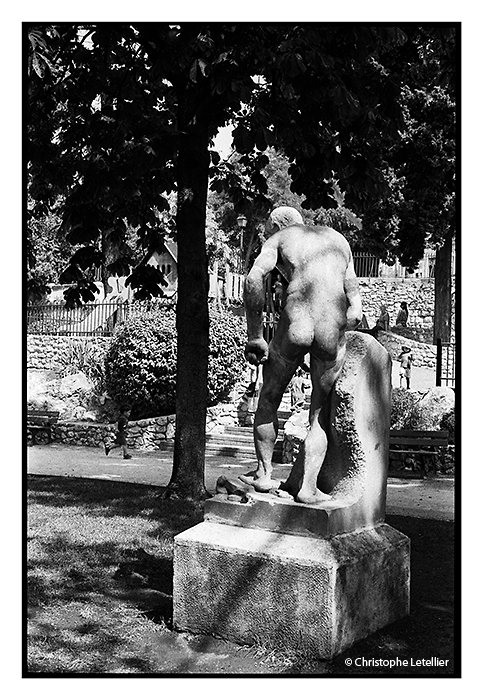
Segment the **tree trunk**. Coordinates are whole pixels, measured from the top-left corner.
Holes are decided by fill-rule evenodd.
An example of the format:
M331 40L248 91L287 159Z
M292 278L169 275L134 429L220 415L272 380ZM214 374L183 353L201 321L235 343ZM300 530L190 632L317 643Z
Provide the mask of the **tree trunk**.
M434 322L433 342L435 345L439 338L443 342L450 342L451 336L451 293L452 271L452 236L448 234L443 244L436 252L435 266Z
M207 497L204 480L208 361L209 339L208 293L209 281L205 237L205 228L209 162L208 147L209 143L208 132L203 123L198 122L195 126L188 126L182 129L186 134L181 138L178 155L178 198L177 221L178 265L177 342L176 424L173 471L165 496L198 500Z

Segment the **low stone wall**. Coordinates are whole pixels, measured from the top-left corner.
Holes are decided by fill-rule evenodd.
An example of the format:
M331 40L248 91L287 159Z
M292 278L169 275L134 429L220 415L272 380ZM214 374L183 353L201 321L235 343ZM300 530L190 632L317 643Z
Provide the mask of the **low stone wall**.
M102 447L104 442L109 442L113 440L117 431L117 424L110 424L81 421L60 421L53 427L52 436L54 442L71 445L79 445L95 447ZM127 433L127 444L129 448L142 451L153 451L160 448L160 444L174 438L176 415L170 415L129 422ZM207 433L223 432L225 427L231 425L238 425L237 410L233 404L222 404L208 409L206 429Z
M27 369L58 371L62 369L71 349L76 346L80 346L84 351L93 346L106 352L111 341L111 337L96 336L64 336L27 334Z
M432 369L436 369L436 346L422 343L412 339L408 339L390 332L379 331L377 339L385 348L389 353L393 361L397 361L403 345L410 347L413 357L413 366L427 367Z
M102 447L104 442L111 442L115 437L117 430L117 425L78 421L72 422L59 421L53 430L53 442L71 445L78 445L96 447ZM144 451L152 451L159 448L160 443L174 437L175 423L175 416L163 416L161 417L153 418L130 422L127 432L127 444L129 448Z
M241 425L240 424L237 405L230 403L220 404L213 407L209 407L207 410L206 431L207 434L213 433L214 434L224 432L225 427Z

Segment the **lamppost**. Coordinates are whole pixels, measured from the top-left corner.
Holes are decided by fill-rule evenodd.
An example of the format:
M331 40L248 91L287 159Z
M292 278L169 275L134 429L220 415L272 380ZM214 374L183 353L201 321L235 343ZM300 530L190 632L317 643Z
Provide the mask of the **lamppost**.
M240 272L243 273L243 232L246 227L247 223L247 218L241 213L237 218L237 223L240 229Z

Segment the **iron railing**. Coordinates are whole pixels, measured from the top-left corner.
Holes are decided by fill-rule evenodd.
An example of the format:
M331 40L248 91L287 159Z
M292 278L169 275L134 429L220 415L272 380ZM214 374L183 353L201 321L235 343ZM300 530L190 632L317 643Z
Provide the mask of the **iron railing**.
M437 339L436 348L436 386L441 386L443 385L455 388L456 382L456 368L455 347L455 343L442 342L441 339Z
M379 277L379 267L380 259L377 257L369 253L359 252L355 252L353 255L354 268L357 277Z
M27 307L26 329L28 334L76 336L90 336L94 335L111 336L118 324L139 313L159 308L175 308L175 303L170 299L156 299L143 302L132 302L122 301L94 303L90 303L74 309L67 309L62 302L58 303L29 305Z
M370 277L397 278L434 278L435 252L428 249L413 271L411 272L397 260L391 265L381 262L380 258L370 253L358 251L353 252L353 258L355 270L357 277L365 278Z

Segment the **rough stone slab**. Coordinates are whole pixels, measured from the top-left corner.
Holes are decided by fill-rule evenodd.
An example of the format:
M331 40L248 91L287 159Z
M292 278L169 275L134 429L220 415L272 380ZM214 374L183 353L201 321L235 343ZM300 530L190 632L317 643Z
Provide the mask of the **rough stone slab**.
M331 507L330 503L316 506L300 504L292 500L286 500L271 494L258 494L250 491L248 502L239 502L228 500L227 496L218 495L204 502L204 519L208 521L289 534L311 537L328 537L374 526L378 522L371 511L370 517L364 518L364 512L357 504L345 508ZM379 522L384 522L381 516Z
M336 536L327 539L286 534L205 521L175 537L174 570L174 627L179 630L222 637L240 644L262 643L267 646L301 651L320 658L330 659L377 630L409 614L409 538L385 524L366 530Z

